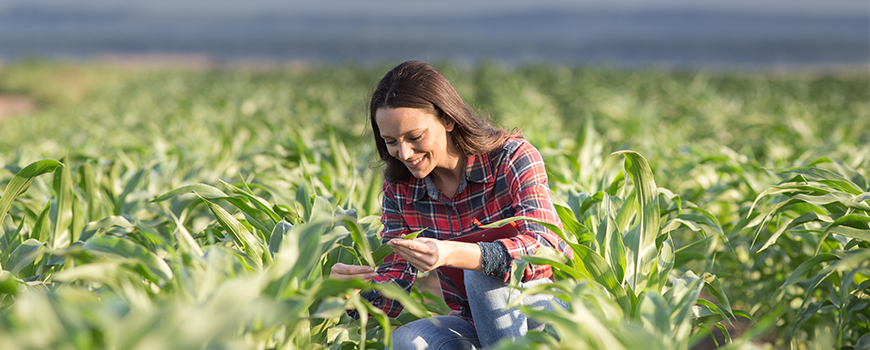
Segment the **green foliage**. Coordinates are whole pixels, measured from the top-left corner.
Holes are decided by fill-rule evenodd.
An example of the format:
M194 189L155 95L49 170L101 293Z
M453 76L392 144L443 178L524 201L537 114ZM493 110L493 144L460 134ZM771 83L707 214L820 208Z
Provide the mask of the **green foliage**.
M381 181L367 123L366 93L388 67L335 66L271 70L219 69L200 71L121 71L109 68L73 67L33 61L7 66L0 74L0 92L27 93L40 101L41 110L30 116L1 121L0 148L0 348L143 348L189 349L232 348L283 349L383 347L393 327L446 309L415 289L410 295L393 287L326 279L333 263L378 265L390 251L378 237ZM761 340L780 348L865 348L870 340L870 291L870 184L870 85L865 75L759 74L609 70L600 68L532 66L506 68L487 64L470 68L447 65L442 70L474 107L492 114L495 124L518 128L543 154L561 227L550 227L573 247L573 260L546 247L516 263L552 264L556 283L526 289L522 293L551 293L570 305L553 313L526 309L530 315L550 322L550 329L497 347L559 349L688 349L714 330L726 330L727 349L752 349ZM373 288L402 301L406 311L393 321L363 301L355 290ZM344 312L347 307L372 318L350 319ZM730 325L750 324L742 335ZM64 93L51 86L72 87Z

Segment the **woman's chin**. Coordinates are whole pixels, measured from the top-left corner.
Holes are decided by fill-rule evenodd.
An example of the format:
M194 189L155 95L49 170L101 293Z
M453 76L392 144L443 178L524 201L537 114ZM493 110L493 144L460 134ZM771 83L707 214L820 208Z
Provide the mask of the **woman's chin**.
M420 168L408 168L408 170L415 178L422 179L429 175L430 171L426 171Z
M411 171L412 176L419 179L423 179L429 174L418 171Z

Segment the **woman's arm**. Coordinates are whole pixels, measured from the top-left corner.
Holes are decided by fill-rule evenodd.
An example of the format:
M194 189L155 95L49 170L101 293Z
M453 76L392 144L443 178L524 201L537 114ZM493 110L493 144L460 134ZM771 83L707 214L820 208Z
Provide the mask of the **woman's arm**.
M396 239L391 239L388 243L393 250L420 271L427 272L443 266L476 271L481 271L481 249L477 244L462 242L445 241L428 238L416 238L412 240Z
M547 182L546 170L541 155L532 145L525 141L521 141L519 148L510 156L504 164L505 169L499 169L507 174L507 180L513 196L513 206L516 211L514 215L534 218L561 227L561 223L553 205ZM573 253L570 247L556 234L540 224L526 221L519 221L517 227L521 233L518 237L496 241L503 244L511 258L515 259L522 255L532 255L541 246L554 248L573 258ZM550 265L535 265L529 264L525 269L523 277L524 282L544 277L548 278L552 277L552 271ZM506 282L509 276L503 276Z

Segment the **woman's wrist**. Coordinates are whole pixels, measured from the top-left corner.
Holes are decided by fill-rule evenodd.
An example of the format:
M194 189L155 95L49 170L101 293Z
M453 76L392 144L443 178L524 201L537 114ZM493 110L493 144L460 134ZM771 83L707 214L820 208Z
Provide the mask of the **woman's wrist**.
M481 271L481 252L480 248L477 244L462 242L440 241L447 244L447 252L444 266L468 270Z
M481 251L481 270L485 275L502 279L506 279L506 277L509 273L511 268L512 258L503 244L496 242L478 242L477 244Z

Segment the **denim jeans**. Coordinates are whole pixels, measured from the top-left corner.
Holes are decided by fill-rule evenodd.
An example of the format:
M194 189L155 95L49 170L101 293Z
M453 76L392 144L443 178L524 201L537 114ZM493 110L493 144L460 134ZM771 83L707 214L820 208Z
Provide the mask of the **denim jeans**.
M491 346L503 338L515 339L524 335L530 330L540 331L544 329L544 324L528 318L516 308L506 308L510 299L519 298L520 291L515 290L511 293L509 285L497 279L476 271L466 270L464 278L470 307L475 326L460 317L452 316L437 316L412 322L397 328L392 336L393 350L420 349L445 350L450 349L480 349ZM522 305L538 309L553 310L552 300L562 307L567 306L560 299L544 294L524 297ZM523 288L545 283L551 283L549 279L544 278L520 284Z

